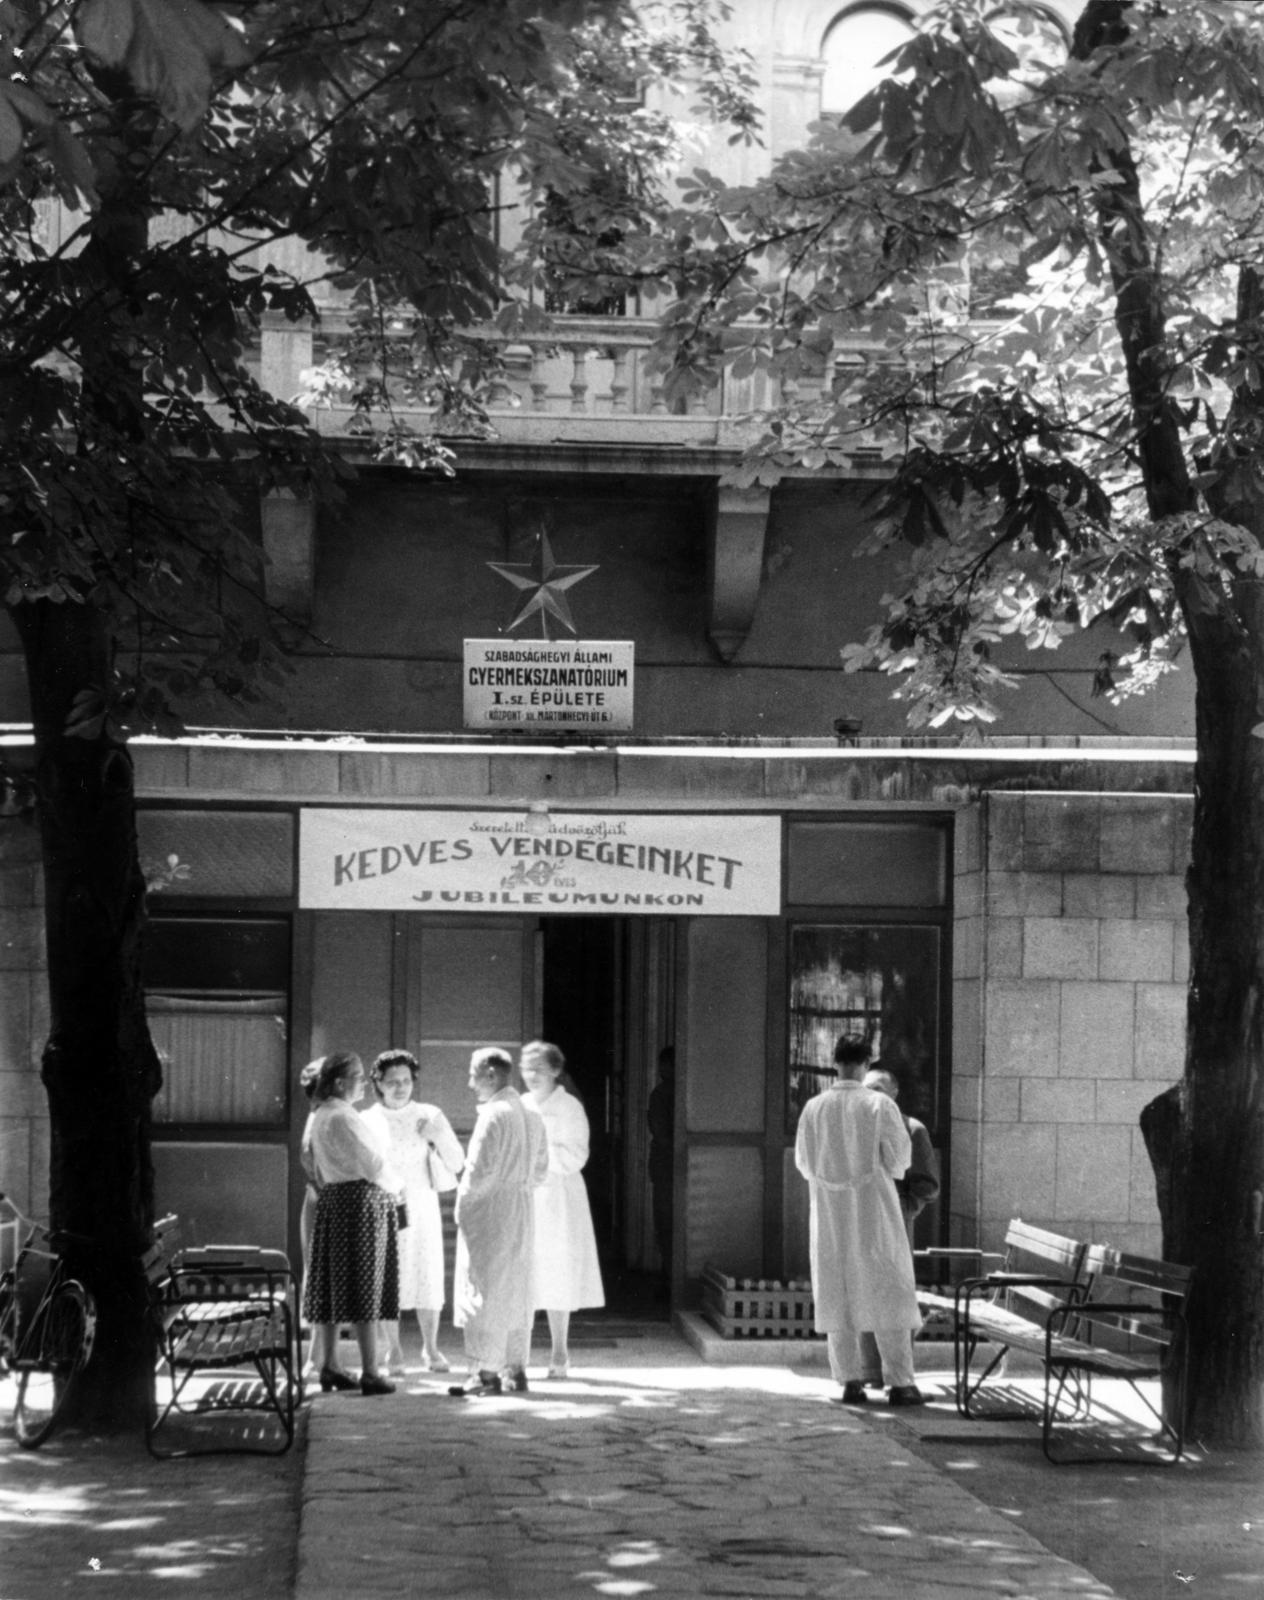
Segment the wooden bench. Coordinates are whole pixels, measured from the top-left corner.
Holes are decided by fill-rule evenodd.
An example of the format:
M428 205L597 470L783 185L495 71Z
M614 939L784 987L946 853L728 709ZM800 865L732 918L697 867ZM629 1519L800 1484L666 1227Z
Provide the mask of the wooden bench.
M1046 1318L1041 1356L1044 1366L1042 1442L1046 1457L1053 1463L1102 1459L1101 1451L1073 1455L1054 1451L1059 1425L1091 1422L1093 1433L1104 1430L1103 1417L1092 1414L1092 1384L1095 1377L1125 1381L1159 1425L1158 1442L1170 1441L1170 1456L1143 1455L1141 1461L1174 1465L1183 1455L1187 1368L1186 1305L1194 1269L1101 1246L1089 1246L1084 1263L1084 1292L1075 1302L1053 1308ZM1143 1382L1160 1385L1158 1405L1141 1387ZM1072 1404L1069 1414L1061 1410L1068 1393ZM1139 1458L1133 1453L1124 1458L1134 1462Z
M963 1279L951 1293L918 1288L918 1302L924 1311L952 1315L954 1334L954 1380L957 1409L965 1417L1009 1418L1030 1415L1029 1411L979 1407L980 1392L1012 1350L1038 1357L1043 1369L1042 1446L1050 1462L1119 1459L1144 1463L1176 1463L1182 1454L1186 1388L1185 1306L1193 1269L1121 1251L1107 1245L1090 1245L1014 1220L1007 1230L1002 1268ZM1170 1454L1119 1450L1119 1436L1126 1431L1126 1421L1092 1409L1094 1377L1125 1381L1159 1426L1158 1441L1170 1444ZM1100 1450L1072 1455L1063 1448L1065 1433L1074 1427L1080 1437L1109 1434L1116 1439L1113 1455ZM919 1252L923 1256L958 1263L986 1253L967 1250ZM1154 1403L1143 1382L1168 1390L1168 1405Z
M961 1416L980 1416L977 1402L984 1383L1001 1369L1010 1348L1030 1348L1032 1339L1043 1339L1046 1317L1054 1310L1077 1300L1084 1290L1083 1271L1088 1246L1082 1242L1013 1218L1008 1226L1002 1253L960 1248L917 1252L918 1260L944 1261L954 1268L966 1263L999 1262L995 1269L965 1277L950 1292L919 1287L916 1295L922 1312L951 1316L953 1332L955 1401ZM985 1414L991 1417L1023 1415L991 1408Z
M302 1398L297 1285L286 1255L280 1251L251 1246L214 1246L184 1249L169 1257L160 1243L145 1262L154 1297L159 1372L170 1385L170 1395L160 1402L156 1388L145 1438L153 1456L163 1459L194 1454L229 1452L280 1454L289 1449L294 1437L296 1407ZM179 1418L254 1412L275 1418L280 1428L218 1430L207 1444L207 1430L199 1429L191 1441L167 1446ZM215 1374L219 1382L189 1384Z

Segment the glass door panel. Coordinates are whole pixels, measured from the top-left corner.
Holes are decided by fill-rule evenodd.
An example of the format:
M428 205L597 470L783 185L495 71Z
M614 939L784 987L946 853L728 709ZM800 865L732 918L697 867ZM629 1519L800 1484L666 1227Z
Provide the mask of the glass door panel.
M940 1106L940 1008L941 928L925 925L800 924L792 928L790 945L787 1122L792 1133L804 1102L833 1081L833 1051L840 1037L858 1037L870 1044L874 1061L893 1072L900 1085L900 1110L926 1124L935 1138Z

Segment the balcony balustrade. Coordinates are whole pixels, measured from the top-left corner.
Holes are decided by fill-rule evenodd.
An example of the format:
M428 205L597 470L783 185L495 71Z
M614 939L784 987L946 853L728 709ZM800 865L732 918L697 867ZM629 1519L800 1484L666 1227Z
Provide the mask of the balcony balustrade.
M796 382L761 372L739 377L726 370L712 389L683 402L669 399L649 357L659 328L654 319L640 316L555 314L548 329L508 340L492 326L468 330L466 337L498 346L499 366L480 396L489 428L488 441L511 453L516 449L575 448L593 457L646 449L669 471L668 457L679 457L675 471L686 471L701 458L735 458L763 434L762 416L776 407L834 392L879 351L862 340L840 342L816 372ZM295 324L276 314L264 315L257 349L247 358L264 388L287 401L310 395L309 372L340 354L349 368L358 335L347 303L331 285L322 260L295 238L262 243L256 255L285 278L317 284L317 318ZM82 218L56 201L37 205L39 241L49 253L78 251ZM349 397L337 394L305 407L312 425L325 434L354 436L362 419ZM418 430L460 435L461 423L405 397L397 384L390 400L396 417ZM885 451L861 434L848 452L849 470L857 475L882 474ZM187 220L173 214L150 220L150 243L176 243L190 231ZM207 243L239 251L242 239L213 232ZM391 331L402 343L408 332L403 322Z
M466 337L498 346L499 363L480 395L493 440L504 446L579 446L731 453L742 451L762 433L761 413L796 399L811 400L843 383L865 357L863 346L839 347L820 373L796 384L759 372L738 378L725 371L716 385L686 402L670 401L650 358L658 324L647 317L555 315L548 330L508 339L490 326L468 330ZM282 398L295 399L311 391L307 373L341 354L346 365L356 334L347 309L328 305L313 324L293 324L276 315L263 319L258 375L264 387ZM355 408L338 397L307 406L310 420L320 431L336 434L354 431ZM418 429L433 427L437 412L400 398L398 386L387 384L394 414ZM884 454L876 446L859 441L851 455L856 468L876 468ZM403 324L386 334L404 340L407 329ZM454 435L462 432L459 419L451 425ZM356 377L371 375L368 365ZM439 431L449 431L445 417Z

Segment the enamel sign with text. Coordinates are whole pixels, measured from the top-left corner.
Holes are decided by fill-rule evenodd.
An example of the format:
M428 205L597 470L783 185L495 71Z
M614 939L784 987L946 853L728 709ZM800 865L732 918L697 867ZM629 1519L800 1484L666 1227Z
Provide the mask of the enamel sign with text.
M466 729L495 730L517 729L603 733L629 731L633 728L634 649L632 641L533 641L506 639L464 641L463 672L463 718Z

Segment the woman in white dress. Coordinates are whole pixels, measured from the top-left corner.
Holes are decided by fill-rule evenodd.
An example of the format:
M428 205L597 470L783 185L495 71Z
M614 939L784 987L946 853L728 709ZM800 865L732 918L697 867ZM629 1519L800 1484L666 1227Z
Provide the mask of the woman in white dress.
M548 1140L548 1177L534 1192L534 1306L546 1310L551 1338L549 1378L567 1376L570 1312L583 1307L600 1307L605 1303L591 1214L582 1170L589 1157L589 1124L581 1102L560 1081L565 1071L565 1058L556 1045L537 1040L524 1045L518 1065L527 1090L523 1103L542 1117Z
M446 1116L436 1105L414 1101L413 1094L421 1071L416 1059L409 1051L396 1049L379 1054L370 1073L378 1102L363 1114L381 1127L388 1139L393 1167L403 1180L407 1222L399 1233L400 1309L416 1311L423 1345L423 1368L441 1373L450 1368L437 1343L439 1318L444 1302L444 1253L439 1191L455 1187L456 1177L464 1165L464 1154ZM402 1373L404 1365L398 1321L383 1321L382 1330L386 1345L384 1359L392 1374Z

